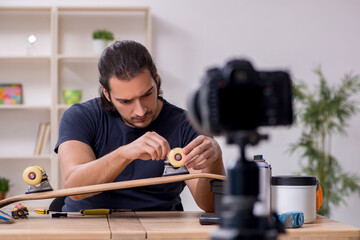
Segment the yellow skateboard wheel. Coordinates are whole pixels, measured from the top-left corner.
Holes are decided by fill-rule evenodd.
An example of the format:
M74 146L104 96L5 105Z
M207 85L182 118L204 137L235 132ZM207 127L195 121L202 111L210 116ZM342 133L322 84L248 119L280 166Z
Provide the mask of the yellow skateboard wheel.
M182 150L182 148L173 148L169 153L168 157L170 164L174 167L181 167L185 165L185 159L184 161L185 155Z
M23 173L23 179L25 183L29 185L34 186L38 184L42 181L42 174L41 170L37 167L34 166L30 166L25 169Z
M40 166L36 165L38 166L34 166L37 168L42 171L42 173L46 174L46 172L44 168Z

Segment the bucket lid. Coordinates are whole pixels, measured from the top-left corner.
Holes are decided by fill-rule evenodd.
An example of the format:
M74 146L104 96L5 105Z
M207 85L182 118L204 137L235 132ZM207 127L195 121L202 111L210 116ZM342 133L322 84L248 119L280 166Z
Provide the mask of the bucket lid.
M274 185L281 185L300 186L307 185L307 186L311 185L315 185L317 184L316 177L312 176L273 176L271 179L271 184Z

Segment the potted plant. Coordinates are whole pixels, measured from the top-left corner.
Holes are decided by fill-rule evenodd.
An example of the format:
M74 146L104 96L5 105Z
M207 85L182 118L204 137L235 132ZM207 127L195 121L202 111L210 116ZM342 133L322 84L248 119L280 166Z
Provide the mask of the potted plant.
M93 32L93 35L94 49L97 54L103 53L102 52L107 46L109 41L113 41L114 39L113 33L105 29L98 29Z
M323 193L323 203L317 214L330 216L330 206L338 206L340 202L346 203L345 198L354 192L360 193L360 179L359 175L354 174L343 171L338 160L331 153L331 146L332 137L336 134L346 135L346 129L349 119L359 111L358 103L353 100L354 95L360 91L360 79L358 75L346 74L339 86L330 88L319 66L314 72L319 78L319 84L314 91L310 90L308 86L302 82L294 85L294 98L297 109L295 115L295 119L298 125L302 127L301 135L297 141L289 146L292 153L295 151L301 152L302 162L302 166L301 173L312 176L316 176L320 183Z
M0 177L0 200L5 198L6 194L9 190L9 180L5 178Z

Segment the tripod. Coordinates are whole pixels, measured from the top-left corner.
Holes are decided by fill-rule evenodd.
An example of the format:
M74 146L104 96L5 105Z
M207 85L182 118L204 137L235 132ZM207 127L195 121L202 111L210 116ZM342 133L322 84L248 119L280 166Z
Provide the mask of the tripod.
M220 223L220 229L212 233L211 238L215 240L246 239L256 240L259 239L277 239L278 232L281 232L281 226L278 226L274 219L269 216L255 216L253 213L253 209L259 193L259 169L257 165L254 161L247 161L245 153L245 148L247 144L256 145L260 140L267 139L268 135L261 135L255 131L249 131L239 132L233 135L228 136L228 143L232 143L237 144L240 148L240 157L233 165L228 168L227 177L227 182L225 190L225 196L223 196Z

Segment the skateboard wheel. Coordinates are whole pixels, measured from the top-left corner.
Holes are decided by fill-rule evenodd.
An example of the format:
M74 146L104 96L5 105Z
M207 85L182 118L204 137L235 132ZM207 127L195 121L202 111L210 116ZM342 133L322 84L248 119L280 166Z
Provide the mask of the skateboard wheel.
M174 167L181 167L185 165L185 161L184 159L185 155L182 150L182 148L173 148L169 153L168 157L170 164Z
M29 185L34 186L38 184L42 181L42 174L41 170L37 167L33 166L26 168L23 173L23 179L25 183Z
M46 172L44 168L40 166L33 166L35 167L42 171L42 173L46 174Z

